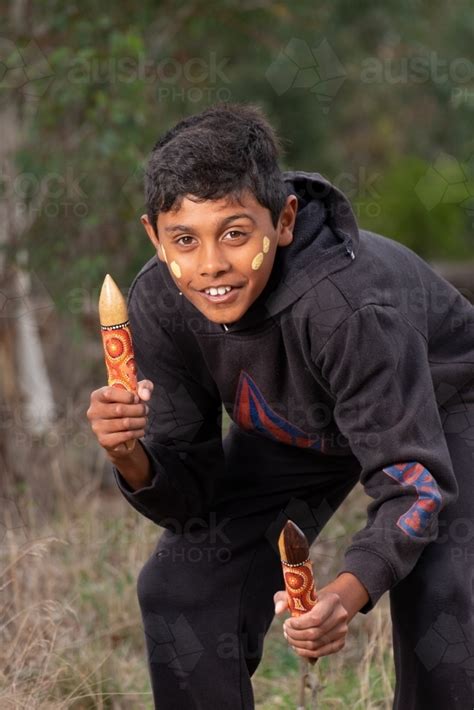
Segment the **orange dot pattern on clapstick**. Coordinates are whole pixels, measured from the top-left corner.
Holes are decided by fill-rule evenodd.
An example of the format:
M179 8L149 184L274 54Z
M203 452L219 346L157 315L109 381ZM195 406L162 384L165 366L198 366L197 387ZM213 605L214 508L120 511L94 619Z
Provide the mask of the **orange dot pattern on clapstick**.
M309 560L301 565L291 567L283 562L283 568L285 585L287 593L289 609L292 616L299 616L309 611L317 603L317 598L315 588L311 563Z
M317 602L317 598L311 561L309 557L309 544L304 533L292 520L288 520L280 534L278 542L289 609L292 616L299 616L311 610Z
M137 373L133 350L129 323L127 322L122 324L114 326L101 326L104 353L109 385L131 391L136 391L137 387Z

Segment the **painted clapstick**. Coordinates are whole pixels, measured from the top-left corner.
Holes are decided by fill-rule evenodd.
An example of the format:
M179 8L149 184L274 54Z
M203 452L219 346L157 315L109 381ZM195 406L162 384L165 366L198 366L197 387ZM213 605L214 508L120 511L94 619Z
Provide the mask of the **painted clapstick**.
M137 383L135 359L126 303L117 285L108 273L103 283L99 299L99 314L104 353L109 386L117 387L133 392L137 392ZM131 438L125 445L129 451L133 450L136 440Z
M289 610L292 617L299 616L311 610L317 602L317 598L313 574L312 565L309 554L309 545L306 537L302 530L292 521L288 520L279 536L278 543L283 572ZM317 659L308 659L313 666Z

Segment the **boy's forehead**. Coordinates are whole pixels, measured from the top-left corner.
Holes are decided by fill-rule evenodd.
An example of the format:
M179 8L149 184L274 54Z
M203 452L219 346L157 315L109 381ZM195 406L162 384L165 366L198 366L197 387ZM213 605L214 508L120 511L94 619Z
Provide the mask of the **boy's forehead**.
M192 195L183 196L173 209L167 212L159 212L158 217L159 225L163 228L181 224L190 224L190 221L203 223L218 222L233 214L243 217L247 214L250 219L257 220L260 215L269 211L259 203L251 191L247 189L237 195L231 194L217 199L203 200Z

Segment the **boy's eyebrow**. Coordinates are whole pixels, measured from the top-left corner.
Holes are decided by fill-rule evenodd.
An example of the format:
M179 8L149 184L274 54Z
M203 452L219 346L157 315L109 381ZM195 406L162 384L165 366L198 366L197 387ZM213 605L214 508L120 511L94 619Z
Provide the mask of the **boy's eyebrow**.
M252 224L256 224L255 220L250 214L246 213L238 213L229 216L225 218L218 223L217 227L217 231L219 231L229 223L235 220L240 218L244 218L248 219L254 223ZM179 232L192 232L195 230L191 227L186 225L175 225L164 228L167 233Z

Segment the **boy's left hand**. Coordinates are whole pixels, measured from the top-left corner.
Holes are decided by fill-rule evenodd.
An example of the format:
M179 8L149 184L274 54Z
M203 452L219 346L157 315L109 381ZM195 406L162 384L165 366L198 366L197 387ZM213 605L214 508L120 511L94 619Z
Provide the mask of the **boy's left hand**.
M336 653L344 647L348 631L348 621L349 615L341 600L339 594L321 589L317 594L318 600L315 606L308 612L298 617L291 617L284 622L283 631L288 642L301 657L315 658ZM285 590L274 594L274 599L280 613L287 608ZM282 601L282 605L277 603Z

